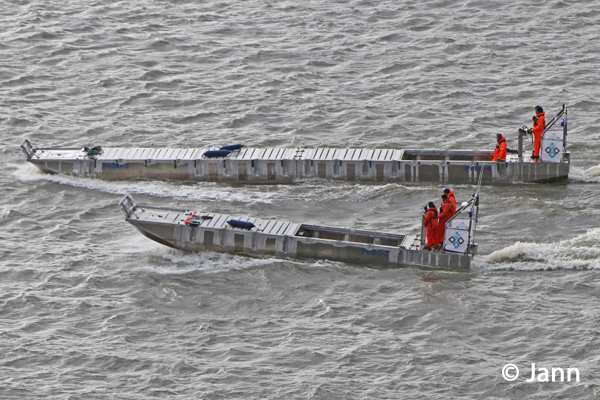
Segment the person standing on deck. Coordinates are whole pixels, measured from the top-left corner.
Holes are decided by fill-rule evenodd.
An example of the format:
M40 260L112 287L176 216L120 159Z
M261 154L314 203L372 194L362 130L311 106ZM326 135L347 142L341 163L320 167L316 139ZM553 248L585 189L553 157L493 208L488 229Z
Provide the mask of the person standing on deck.
M502 134L498 133L497 136L497 145L495 150L494 153L492 161L497 162L502 162L506 161L507 148L506 141L505 137Z
M448 198L452 203L454 211L455 213L456 211L456 201L454 193L454 191L449 189L450 188L447 188L443 191L446 195L447 193Z
M545 128L545 113L540 105L535 107L535 111L536 115L532 117L533 123L533 127L527 132L534 135L534 149L532 157L532 162L539 162L541 145L542 134Z
M426 236L427 240L426 245L422 250L431 250L437 245L438 227L438 212L437 208L433 202L429 202L427 211L424 220L423 225L426 230Z
M448 220L454 215L454 208L452 202L448 198L448 194L442 194L442 204L440 208L440 213L438 219L439 223L438 232L438 238L439 248L443 250L443 245L445 230L445 225Z

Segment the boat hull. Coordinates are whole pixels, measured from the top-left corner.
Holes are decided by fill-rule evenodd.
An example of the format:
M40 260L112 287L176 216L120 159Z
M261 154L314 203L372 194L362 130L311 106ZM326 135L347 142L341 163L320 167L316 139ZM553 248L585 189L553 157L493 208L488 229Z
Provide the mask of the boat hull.
M145 236L157 242L170 247L192 252L210 251L242 255L288 257L303 259L323 259L370 266L391 267L418 267L465 270L470 268L471 256L460 253L423 251L418 248L419 239L414 236L336 228L268 220L245 219L258 227L251 230L232 227L225 221L229 221L234 217L217 214L206 215L211 219L201 220L199 226L186 225L185 220L189 218L189 212L160 209L143 208L130 201L130 205L124 207L123 203L129 201L127 197L121 205L126 215L126 220Z
M516 183L538 183L555 182L568 179L570 162L526 162L513 158L506 162L489 162L490 152L470 151L425 151L397 150L363 151L362 159L347 159L313 158L294 159L292 154L299 149L274 149L268 154L279 153L278 157L270 158L258 157L249 159L247 153L215 158L202 158L200 149L164 149L164 153L174 154L173 158L157 159L136 158L130 155L162 151L153 149L107 149L106 154L93 158L87 157L78 149L48 149L35 151L27 160L44 172L52 174L61 174L112 181L142 179L176 180L256 184L287 184L310 179L327 179L354 182L395 183L435 183L446 184L477 183L481 173L483 183L511 184ZM343 149L317 149L335 153L340 153ZM182 158L181 153L187 153L189 158ZM379 155L386 151L386 158ZM111 153L118 157L110 158Z
M457 184L482 182L487 183L538 183L553 182L568 179L571 155L567 152L567 109L564 104L560 111L547 124L542 136L539 163L532 160L532 156L525 153L524 146L528 130L524 125L518 129L518 149L508 151L503 162L492 162L494 151L458 150L419 150L336 148L247 148L240 144L214 148L74 148L53 148L41 149L26 139L20 146L29 161L45 172L108 180L155 179L245 183L290 183L313 178L342 180L352 182L425 183ZM560 127L555 126L560 121Z

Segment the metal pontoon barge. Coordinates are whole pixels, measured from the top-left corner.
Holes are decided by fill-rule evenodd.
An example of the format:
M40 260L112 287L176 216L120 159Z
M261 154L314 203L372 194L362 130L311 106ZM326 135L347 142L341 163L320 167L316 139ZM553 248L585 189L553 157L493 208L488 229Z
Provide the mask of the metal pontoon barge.
M523 152L523 143L526 127L519 129L519 149L513 154L508 154L506 162L491 162L492 151L464 150L419 150L340 148L248 148L238 145L215 148L102 148L97 150L85 148L40 148L27 139L20 145L27 160L46 173L110 180L155 179L241 183L291 183L302 180L318 178L358 182L457 183L476 183L481 170L484 183L552 182L569 178L570 155L566 150L567 127L566 122L567 110L565 106L548 124L542 139L541 162L532 162L531 157ZM560 120L563 126L554 129L555 123Z
M478 200L475 196L461 207L446 225L443 250L435 251L422 250L421 235L408 235L331 227L274 220L234 216L205 212L159 208L139 205L127 194L119 204L128 222L145 236L159 243L174 248L193 252L210 251L251 255L265 255L311 259L325 259L345 262L392 267L409 266L455 269L468 269L477 248L473 238Z

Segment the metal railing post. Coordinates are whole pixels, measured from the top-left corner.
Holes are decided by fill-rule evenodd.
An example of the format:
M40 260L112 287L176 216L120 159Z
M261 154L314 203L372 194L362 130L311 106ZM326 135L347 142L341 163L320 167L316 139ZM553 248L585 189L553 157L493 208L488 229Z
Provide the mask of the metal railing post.
M523 139L526 134L526 133L523 129L519 129L518 132L519 133L518 138L518 160L519 162L523 162Z

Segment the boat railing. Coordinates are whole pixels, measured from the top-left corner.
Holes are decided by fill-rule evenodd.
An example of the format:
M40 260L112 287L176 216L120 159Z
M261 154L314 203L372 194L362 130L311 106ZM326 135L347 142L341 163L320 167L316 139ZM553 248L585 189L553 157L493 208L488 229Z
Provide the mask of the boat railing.
M565 132L564 132L566 135L566 116L567 110L566 105L563 104L562 108L548 123L547 122L544 130L542 133L542 138L546 132L555 125L557 121L561 118L565 117L563 127Z
M542 138L544 138L547 132L561 119L561 125L563 129L563 143L562 162L570 162L570 155L566 152L567 144L567 107L563 104L561 109L551 120L546 123L544 131L542 133ZM523 162L523 141L527 135L527 127L523 124L518 130L519 135L518 138L518 154L519 162Z
M468 254L475 254L476 250L476 245L474 242L474 236L478 203L479 199L478 194L474 194L470 200L462 205L449 220L445 224L445 232L443 243L443 251L454 252ZM455 232L450 236L446 233ZM466 217L462 214L469 213Z
M119 205L121 209L126 216L126 220L127 219L131 218L131 216L135 216L137 220L139 218L135 213L136 210L141 208L133 199L128 193L120 202Z
M28 161L34 156L36 152L36 151L40 149L30 141L26 139L21 143L21 148L23 152L26 156Z

